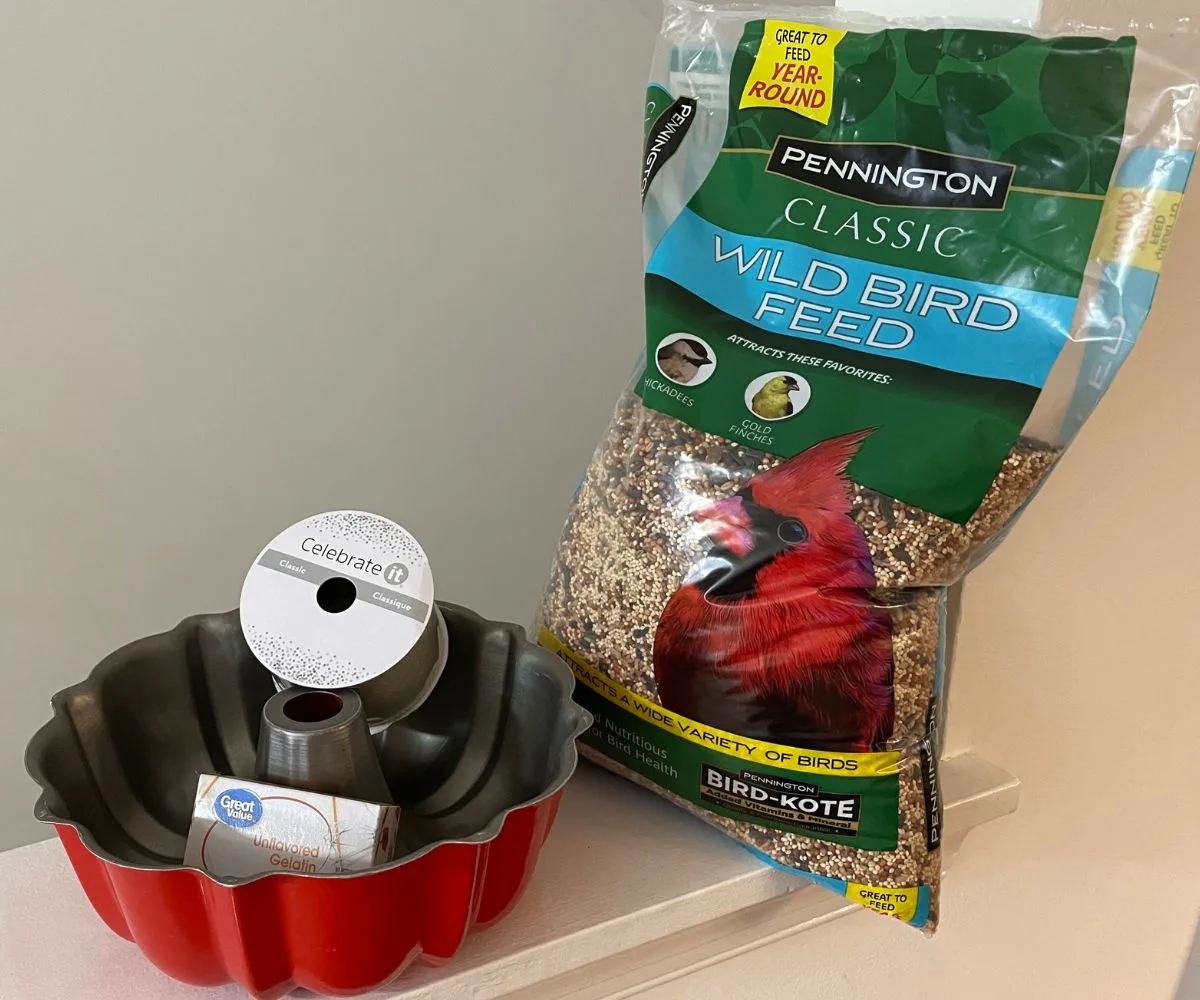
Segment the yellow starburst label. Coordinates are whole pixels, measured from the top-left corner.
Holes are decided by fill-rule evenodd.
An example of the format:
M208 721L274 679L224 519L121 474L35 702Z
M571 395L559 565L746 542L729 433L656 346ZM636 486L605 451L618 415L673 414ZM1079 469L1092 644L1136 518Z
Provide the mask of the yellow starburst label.
M781 107L826 125L830 117L834 77L834 50L845 35L846 31L808 24L766 19L762 40L738 107Z
M1108 192L1106 209L1095 244L1101 261L1133 266L1159 274L1174 232L1183 197L1183 192L1150 188L1112 187Z
M848 882L846 890L846 898L883 914L893 916L906 922L911 921L915 917L919 892L919 887L891 888L878 887L852 882Z

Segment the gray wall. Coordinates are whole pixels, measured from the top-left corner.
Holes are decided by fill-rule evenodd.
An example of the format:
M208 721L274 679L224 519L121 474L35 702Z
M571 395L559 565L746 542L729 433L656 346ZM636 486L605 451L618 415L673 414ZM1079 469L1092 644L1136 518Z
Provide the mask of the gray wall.
M0 469L5 470L0 603L0 849L47 835L29 817L36 793L20 762L27 738L48 715L48 699L118 645L198 611L233 607L246 566L276 530L309 513L348 505L387 513L413 529L431 555L441 596L520 622L531 617L569 498L641 343L637 161L645 74L655 30L643 4L620 0L537 0L440 3L287 0L93 3L5 3L0 43Z

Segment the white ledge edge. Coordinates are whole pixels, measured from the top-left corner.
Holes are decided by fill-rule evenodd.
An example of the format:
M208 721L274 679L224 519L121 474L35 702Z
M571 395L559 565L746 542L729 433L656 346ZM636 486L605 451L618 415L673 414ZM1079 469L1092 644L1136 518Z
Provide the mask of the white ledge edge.
M527 892L512 914L490 929L469 936L454 959L442 968L412 968L393 985L369 995L375 1000L616 1000L857 909L840 897L791 874L771 868L719 832L653 794L586 764L568 785L558 817ZM197 989L169 979L151 965L134 946L111 933L88 904L56 839L0 853L0 997L42 1000L246 1000L239 985ZM948 857L968 830L1014 810L1020 789L1016 779L979 756L968 753L942 761L945 818L944 857Z
M578 794L564 804L565 829L553 832L529 895L536 897L526 915L523 902L505 923L468 941L457 959L441 969L416 970L376 997L384 1000L622 1000L652 986L860 909L833 893L760 862L725 837L680 810L661 816L657 798L636 787L624 807L635 811L613 839L590 845L586 831L594 808L618 790L604 786L614 780L589 768L571 786ZM969 830L1016 810L1020 781L979 755L968 752L942 760L941 775L945 806L944 860L951 858ZM657 850L647 857L636 813L651 810L661 833ZM601 857L589 871L584 855L597 846L608 847L604 854L628 852L624 868L614 872ZM573 906L576 913L596 907L596 919L574 928L567 914ZM551 890L551 876L560 901L543 909L535 899L540 890ZM666 881L672 886L665 898L651 898L648 890ZM624 891L628 897L622 913L609 912L613 898ZM606 892L597 893L597 878L607 878ZM693 862L707 857L698 873Z

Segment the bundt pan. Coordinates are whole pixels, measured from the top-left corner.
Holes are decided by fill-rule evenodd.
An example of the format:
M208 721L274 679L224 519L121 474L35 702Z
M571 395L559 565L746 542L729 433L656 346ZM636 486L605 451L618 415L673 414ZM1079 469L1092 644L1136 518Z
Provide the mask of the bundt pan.
M237 612L188 618L170 632L141 639L105 658L85 681L53 696L53 719L34 736L26 752L27 770L43 789L35 816L56 828L88 898L112 930L135 943L167 975L194 985L213 985L235 980L254 996L274 999L298 987L329 995L353 995L387 984L415 959L438 963L453 956L467 932L499 921L520 898L553 821L563 787L576 766L575 738L591 721L571 700L572 675L557 658L529 642L517 626L488 622L464 608L442 604L451 646L445 672L426 702L377 738L389 791L403 809L398 860L369 872L340 875L265 874L245 879L218 879L181 862L199 772L253 778L262 707L276 687L243 640Z

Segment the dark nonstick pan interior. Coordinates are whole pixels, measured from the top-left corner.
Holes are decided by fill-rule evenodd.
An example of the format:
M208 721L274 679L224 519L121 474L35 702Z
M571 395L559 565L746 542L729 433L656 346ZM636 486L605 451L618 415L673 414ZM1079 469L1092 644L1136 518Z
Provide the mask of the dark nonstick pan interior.
M90 848L123 864L167 868L181 863L198 776L202 772L253 778L262 705L276 690L271 676L253 656L243 638L237 612L191 617L171 631L139 640L106 657L85 681L61 692L53 698L54 717L34 738L27 751L27 768L45 791L36 808L39 820L77 824ZM572 740L587 724L586 714L571 702L571 674L555 656L529 643L517 626L487 621L460 606L441 604L449 635L449 655L444 673L429 698L414 712L375 737L391 795L403 809L401 858L438 841L485 838L486 830L503 812L554 792L576 764Z

